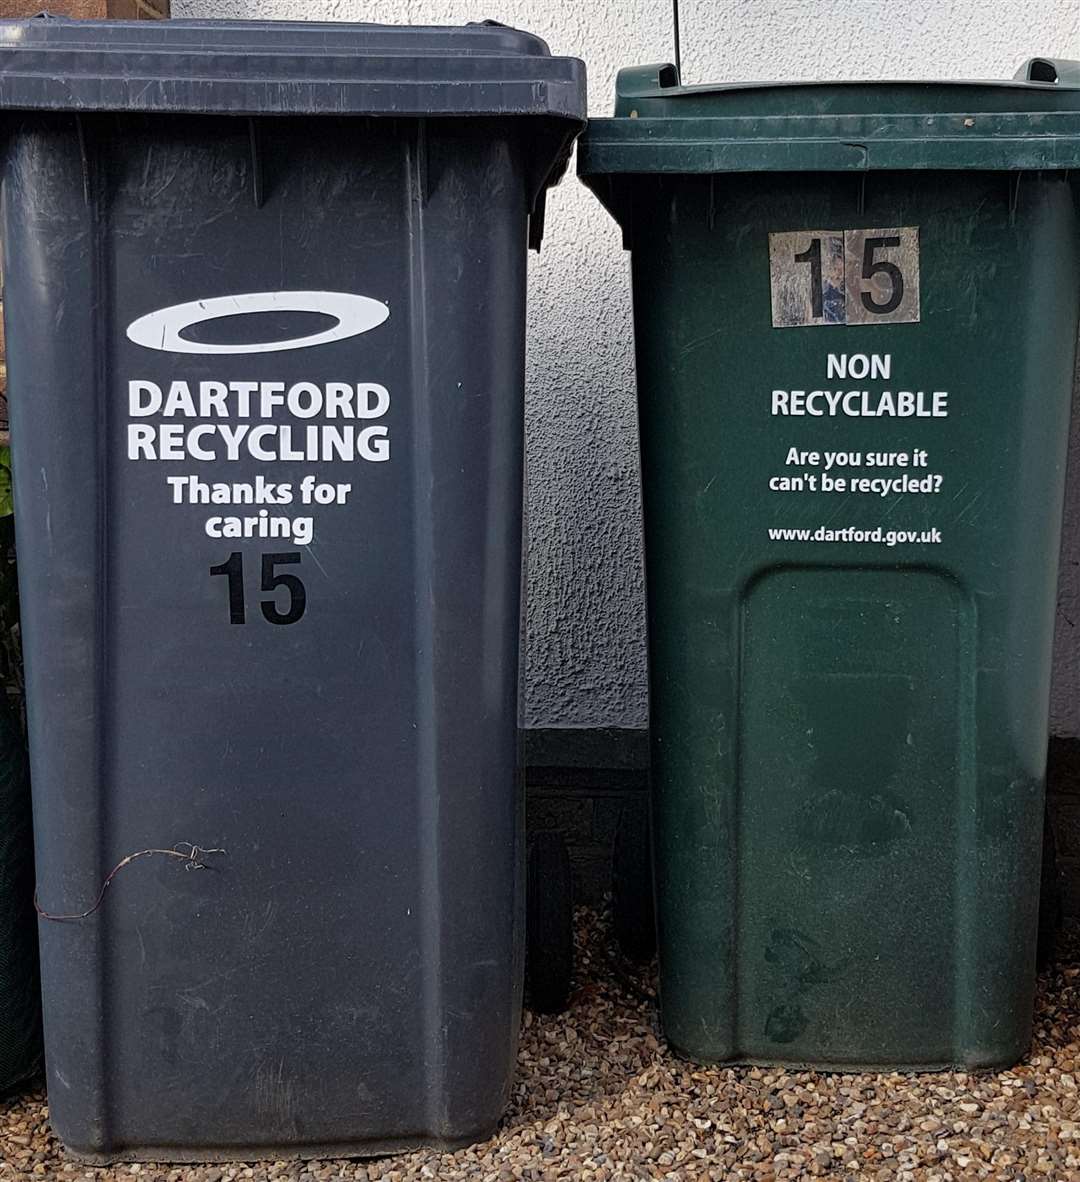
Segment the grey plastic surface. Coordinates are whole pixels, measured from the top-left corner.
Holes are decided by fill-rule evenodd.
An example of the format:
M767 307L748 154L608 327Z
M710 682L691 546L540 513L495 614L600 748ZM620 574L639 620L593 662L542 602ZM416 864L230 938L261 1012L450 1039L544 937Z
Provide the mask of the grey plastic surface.
M548 115L584 120L584 64L578 59L551 56L541 38L491 22L453 28L392 26L335 22L252 22L192 20L99 22L56 18L0 22L0 105L5 108L247 114Z
M189 1160L378 1153L422 1143L460 1144L489 1135L506 1101L514 1064L521 991L521 808L515 768L521 510L525 244L534 187L569 146L576 119L152 116L59 114L9 116L4 178L5 303L40 904L54 916L86 912L112 868L140 850L201 848L200 870L161 853L127 863L87 918L40 923L51 1121L69 1149L85 1157ZM289 483L290 504L175 503L169 476L223 483ZM244 416L235 382L309 384L301 400L351 388L336 417L270 405ZM292 537L219 538L222 517L261 518L289 520ZM220 416L212 399L192 418L174 382L227 384ZM350 427L354 459L280 458L326 446L324 429ZM254 352L220 351L341 328L357 330L347 338ZM350 488L330 504L301 504L304 476ZM173 397L174 415L136 413L154 387ZM235 295L239 315L177 329ZM210 573L242 553L244 592L228 573Z

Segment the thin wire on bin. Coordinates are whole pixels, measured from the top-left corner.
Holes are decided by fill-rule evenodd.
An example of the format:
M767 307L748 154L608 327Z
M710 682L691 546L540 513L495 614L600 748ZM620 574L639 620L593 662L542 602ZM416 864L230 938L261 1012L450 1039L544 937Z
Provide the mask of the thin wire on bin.
M179 842L171 849L148 848L130 854L121 860L109 873L104 880L98 895L93 905L81 913L67 914L56 914L45 911L40 905L36 889L34 896L34 907L39 917L47 920L61 922L77 921L88 918L96 912L102 904L109 886L120 871L140 858L157 855L179 859L185 863L185 870L199 870L208 868L207 863L202 860L206 855L217 854L227 855L225 848L202 848L190 842Z

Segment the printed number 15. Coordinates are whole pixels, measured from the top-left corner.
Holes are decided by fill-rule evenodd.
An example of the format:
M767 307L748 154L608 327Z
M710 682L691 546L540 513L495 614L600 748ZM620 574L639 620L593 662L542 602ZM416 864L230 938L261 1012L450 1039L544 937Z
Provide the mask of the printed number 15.
M276 573L277 565L300 564L302 555L298 552L262 554L261 559L261 590L271 592L284 587L289 595L287 610L281 611L274 596L260 600L260 608L263 616L270 624L287 625L297 622L304 614L306 607L306 590L303 582L297 575L289 573ZM230 624L246 624L246 615L242 552L233 552L225 562L209 568L210 576L225 575L228 581Z

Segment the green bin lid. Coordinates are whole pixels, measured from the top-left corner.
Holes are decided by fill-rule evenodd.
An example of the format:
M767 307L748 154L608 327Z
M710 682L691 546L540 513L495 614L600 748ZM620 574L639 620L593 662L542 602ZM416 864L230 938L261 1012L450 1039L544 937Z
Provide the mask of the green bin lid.
M682 86L675 66L664 64L623 69L618 75L615 118L591 119L578 145L578 174L603 197L604 174L706 173L776 171L858 171L892 169L1062 170L1080 167L1080 63L1032 57L1010 81L776 83Z

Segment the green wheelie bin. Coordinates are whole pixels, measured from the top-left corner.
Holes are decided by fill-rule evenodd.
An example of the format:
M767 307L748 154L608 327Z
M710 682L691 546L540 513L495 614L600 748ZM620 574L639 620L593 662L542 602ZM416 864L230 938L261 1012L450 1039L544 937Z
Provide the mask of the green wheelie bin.
M632 263L648 581L655 864L663 1026L673 1048L701 1061L783 1062L839 1069L1010 1065L1027 1050L1032 1018L1051 648L1068 429L1080 299L1080 228L1074 170L1080 168L1080 65L1033 59L1012 82L776 84L684 87L670 64L622 71L614 118L593 120L579 146L579 173L620 224Z

